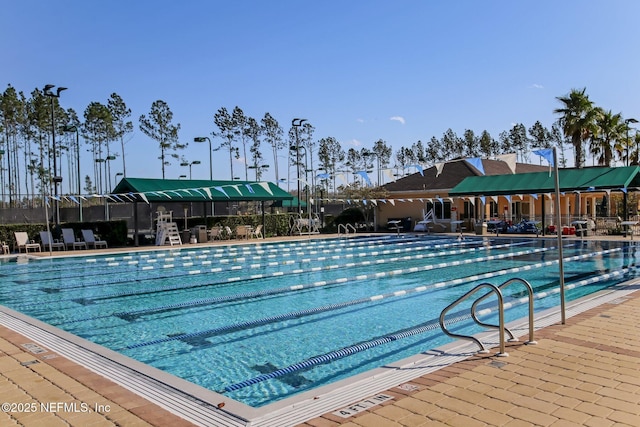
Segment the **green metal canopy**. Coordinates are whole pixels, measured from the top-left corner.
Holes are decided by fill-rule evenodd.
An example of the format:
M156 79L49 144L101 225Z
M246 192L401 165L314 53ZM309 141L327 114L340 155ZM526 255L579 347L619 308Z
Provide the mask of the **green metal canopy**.
M140 201L151 202L182 201L186 202L209 201L261 201L290 200L294 197L273 183L269 182L243 181L199 180L160 179L140 178L123 178L112 192L110 197L124 201Z
M283 200L274 202L271 206L272 207L292 208L296 208L300 205L300 208L305 208L307 207L307 203L303 200L299 200L297 197L293 196L294 197L290 200Z
M549 172L536 172L506 175L480 176L467 177L457 185L449 192L449 196L478 196L528 194L536 194L549 193L555 191L555 187L553 174ZM561 192L584 191L619 190L625 188L640 187L639 166L615 167L592 167L576 169L559 169L559 188Z

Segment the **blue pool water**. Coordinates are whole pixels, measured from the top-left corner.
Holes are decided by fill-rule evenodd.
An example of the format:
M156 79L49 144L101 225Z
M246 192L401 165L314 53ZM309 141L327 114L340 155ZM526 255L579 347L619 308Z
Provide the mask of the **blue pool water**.
M559 305L556 240L534 239L439 238L409 235L368 237L176 249L109 255L4 261L0 265L3 286L0 290L1 304L187 380L253 406L259 406L414 355L450 342L436 323L442 308L481 282L499 284L515 276L527 279L536 290L535 311L539 311ZM635 247L623 242L576 241L565 242L564 251L568 301L627 280L635 274ZM506 311L507 321L526 316L527 305L517 301L523 290L515 286L505 296L515 306ZM479 332L464 316L452 326L455 331ZM495 307L495 299L488 298L487 307Z

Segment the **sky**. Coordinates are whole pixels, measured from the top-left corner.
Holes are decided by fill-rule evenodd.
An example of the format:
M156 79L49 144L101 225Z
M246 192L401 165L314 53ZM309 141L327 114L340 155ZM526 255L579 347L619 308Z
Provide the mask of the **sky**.
M349 0L300 1L280 0L90 1L82 0L23 0L2 2L0 83L3 91L9 84L26 94L47 84L67 87L58 101L63 108L74 108L80 117L91 101L106 104L111 93L118 93L131 110L135 130L125 145L128 177L162 177L159 144L138 130L139 116L149 113L153 101L164 100L174 114L173 123L180 124L179 141L190 145L179 153L188 161L201 160L191 168L193 179L209 179L208 144L193 143L195 136L209 136L217 129L212 119L217 109L238 107L258 121L268 112L279 121L286 135L293 118L304 118L315 127L314 139L334 136L345 148L371 148L381 138L395 149L442 135L449 127L461 136L466 129L489 131L494 138L518 122L528 128L538 120L549 129L558 116L552 112L561 105L556 98L583 87L597 106L640 119L639 38L640 1L632 0L589 1L570 0L506 1ZM213 179L230 179L228 152L213 152ZM189 173L174 160L166 170L167 179ZM89 153L82 153L82 176L93 173ZM234 163L234 175L244 177L243 158ZM265 163L274 164L270 149L263 143ZM121 168L116 160L111 169L113 177ZM275 179L272 166L264 178ZM287 160L279 159L281 175ZM213 138L214 149L223 141ZM119 143L111 147L120 154Z

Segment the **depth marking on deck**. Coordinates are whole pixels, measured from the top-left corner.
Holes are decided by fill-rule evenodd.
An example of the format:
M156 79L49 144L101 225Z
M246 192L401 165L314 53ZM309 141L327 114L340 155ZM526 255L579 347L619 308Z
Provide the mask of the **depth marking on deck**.
M341 409L332 413L333 414L342 418L348 418L370 408L378 405L387 401L394 399L394 397L389 395L383 394L381 393L357 403Z

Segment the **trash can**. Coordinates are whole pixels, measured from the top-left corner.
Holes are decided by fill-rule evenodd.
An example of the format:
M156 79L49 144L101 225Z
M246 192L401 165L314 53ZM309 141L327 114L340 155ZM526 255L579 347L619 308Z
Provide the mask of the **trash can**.
M479 223L475 224L475 234L478 235L486 235L487 233L487 224L483 222L484 223Z
M206 226L202 225L198 225L200 226L193 227L191 230L191 235L195 237L197 242L200 243L206 243L208 240L207 231Z

